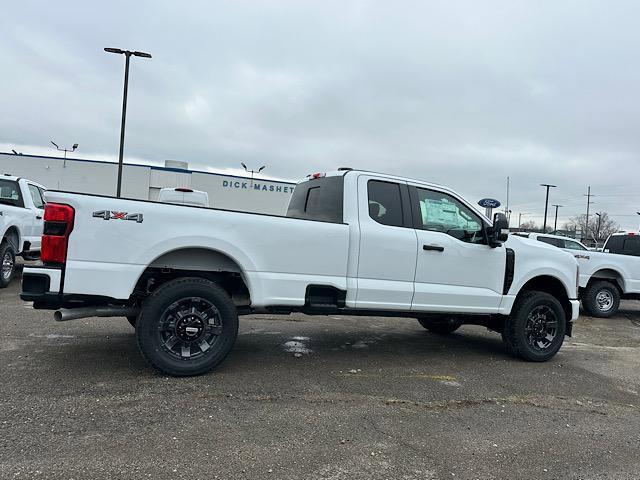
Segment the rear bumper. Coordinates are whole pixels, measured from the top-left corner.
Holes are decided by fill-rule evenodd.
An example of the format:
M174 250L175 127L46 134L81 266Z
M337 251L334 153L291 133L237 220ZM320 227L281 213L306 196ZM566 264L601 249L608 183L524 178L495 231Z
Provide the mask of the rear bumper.
M25 266L23 270L23 291L38 293L42 293L46 292L57 293L61 291L62 270L60 268L39 266Z
M43 309L56 310L62 308L73 308L123 303L107 297L92 295L62 294L62 269L53 267L33 267L25 266L22 275L22 290L20 296L21 299L28 302L33 302L34 309Z
M35 267L25 266L22 275L22 290L20 297L22 300L34 303L34 308L46 308L55 309L60 307L62 301L61 288L62 270L58 268L46 267Z

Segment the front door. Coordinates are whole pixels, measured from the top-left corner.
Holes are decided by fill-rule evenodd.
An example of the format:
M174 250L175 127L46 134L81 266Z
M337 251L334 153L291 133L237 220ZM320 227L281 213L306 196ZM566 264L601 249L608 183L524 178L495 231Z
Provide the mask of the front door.
M412 209L418 239L417 250L417 264L415 278L415 291L411 309L416 311L486 313L497 312L502 298L506 259L506 250L504 246L492 248L487 245L482 219L473 209L451 193L434 189L417 187L410 187Z

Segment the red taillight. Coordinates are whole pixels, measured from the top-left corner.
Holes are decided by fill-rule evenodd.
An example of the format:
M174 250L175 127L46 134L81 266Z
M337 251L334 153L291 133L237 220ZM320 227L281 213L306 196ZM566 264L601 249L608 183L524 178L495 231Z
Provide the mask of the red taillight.
M44 220L44 230L42 238L41 251L41 261L45 263L64 263L66 259L68 240L69 235L73 228L75 211L71 206L62 204L48 203L45 205Z
M74 209L69 205L50 203L45 204L44 218L44 222L49 221L64 222L70 224L72 227L74 216Z
M325 177L325 175L327 174L318 172L319 173L314 173L308 176L312 179L316 179Z

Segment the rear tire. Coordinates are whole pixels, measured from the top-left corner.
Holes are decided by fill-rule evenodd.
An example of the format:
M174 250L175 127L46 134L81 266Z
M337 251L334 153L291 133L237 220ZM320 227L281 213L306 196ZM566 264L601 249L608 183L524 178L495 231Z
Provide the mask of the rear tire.
M186 277L171 281L158 288L144 303L136 322L136 337L139 348L144 358L154 367L164 373L174 376L191 376L206 373L221 363L233 347L238 332L238 318L235 305L225 291L209 280L192 277Z
M420 324L426 329L433 333L441 335L450 334L462 326L463 322L455 317L440 318L426 317L422 317L417 319Z
M555 297L544 292L533 291L524 294L516 301L511 315L505 322L503 333L503 338L510 353L525 360L539 362L547 361L555 355L563 344L566 328L566 316L561 304Z
M15 271L15 252L13 247L7 240L0 245L0 288L6 288L10 283Z
M582 305L586 312L591 316L601 318L608 318L616 314L619 308L620 298L620 293L616 285L611 282L604 280L591 282L585 289L582 295Z

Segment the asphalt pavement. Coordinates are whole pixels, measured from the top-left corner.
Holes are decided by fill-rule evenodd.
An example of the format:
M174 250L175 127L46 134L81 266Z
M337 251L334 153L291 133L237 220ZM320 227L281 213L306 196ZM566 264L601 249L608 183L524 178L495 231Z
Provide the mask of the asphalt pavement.
M556 358L536 365L509 357L498 335L476 326L465 326L450 336L437 336L423 329L416 320L372 317L242 316L238 340L228 359L215 372L195 378L169 378L152 370L137 351L133 329L125 319L90 319L56 323L48 311L37 311L18 298L18 278L0 296L0 478L110 479L119 478L190 479L575 479L635 479L640 477L640 302L624 302L621 313L611 320L581 317Z

